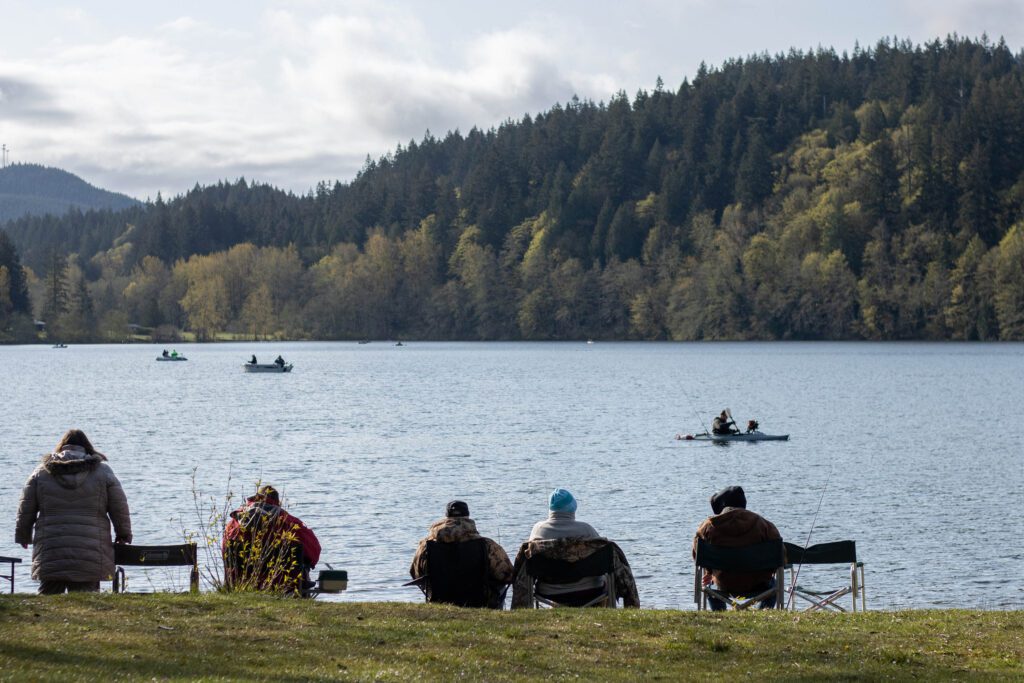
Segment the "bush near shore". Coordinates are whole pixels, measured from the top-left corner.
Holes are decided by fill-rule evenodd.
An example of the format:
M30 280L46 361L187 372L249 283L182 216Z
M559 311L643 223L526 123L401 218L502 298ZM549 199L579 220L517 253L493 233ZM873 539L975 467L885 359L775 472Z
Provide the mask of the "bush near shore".
M52 680L177 679L298 681L315 680L506 680L579 678L583 680L734 680L1024 680L1024 612L940 611L878 612L850 615L773 612L713 614L666 610L527 610L501 613L405 603L329 603L250 595L98 595L42 597L24 595L0 596L0 680Z

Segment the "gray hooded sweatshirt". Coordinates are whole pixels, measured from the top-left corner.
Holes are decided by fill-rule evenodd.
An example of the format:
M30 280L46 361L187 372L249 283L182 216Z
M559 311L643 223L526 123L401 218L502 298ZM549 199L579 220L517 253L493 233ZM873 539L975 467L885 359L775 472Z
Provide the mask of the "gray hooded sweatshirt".
M111 535L112 522L118 541L130 543L132 538L129 508L123 488L111 469L100 456L88 454L80 447L68 446L61 452L48 455L30 476L22 492L16 523L16 543L33 545L32 578L41 581L93 582L110 580L115 569Z
M575 519L575 512L559 511L550 511L547 519L537 522L532 529L529 541L569 538L579 538L584 539L599 538L600 534L589 524ZM550 584L538 582L536 589L542 594L550 595L594 589L603 587L604 581L600 578L586 578L575 582L560 584Z

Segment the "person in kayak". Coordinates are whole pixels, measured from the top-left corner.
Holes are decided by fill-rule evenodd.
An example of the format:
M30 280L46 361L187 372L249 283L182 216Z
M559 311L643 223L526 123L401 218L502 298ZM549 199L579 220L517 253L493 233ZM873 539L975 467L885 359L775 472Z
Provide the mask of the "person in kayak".
M249 362L250 365L257 365L257 359L255 355L253 354L250 359Z
M693 541L692 554L696 557L697 538L702 539L709 544L727 547L744 547L770 540L781 539L779 531L771 522L757 514L746 509L745 491L739 486L730 486L712 495L710 499L713 514L701 523L697 530ZM746 572L733 570L706 570L702 579L704 586L713 584L717 591L734 595L753 595L767 590L775 585L774 572L770 570ZM708 601L713 611L726 610L725 602L709 596ZM760 601L759 608L771 608L775 606L775 595Z
M162 357L167 358L168 358L170 354L169 353L165 348L162 352Z
M725 410L724 410L713 420L712 429L712 433L716 435L723 435L738 434L740 430L734 429L735 423L730 419Z

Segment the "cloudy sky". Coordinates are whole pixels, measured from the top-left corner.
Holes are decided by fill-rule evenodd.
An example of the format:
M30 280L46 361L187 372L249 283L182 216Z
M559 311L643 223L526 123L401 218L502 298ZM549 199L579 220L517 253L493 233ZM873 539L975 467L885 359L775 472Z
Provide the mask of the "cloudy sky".
M10 149L9 161L39 163L68 169L96 185L142 198L178 194L195 185L243 176L302 193L321 180L350 180L368 155L375 157L424 134L484 127L544 110L575 95L600 101L621 90L651 89L659 75L670 89L694 74L702 60L714 66L731 57L823 45L844 51L888 35L920 42L947 35L1004 37L1015 54L1024 46L1024 1L1020 0L757 0L578 0L506 3L422 1L266 0L156 3L101 0L68 3L0 0L0 141Z

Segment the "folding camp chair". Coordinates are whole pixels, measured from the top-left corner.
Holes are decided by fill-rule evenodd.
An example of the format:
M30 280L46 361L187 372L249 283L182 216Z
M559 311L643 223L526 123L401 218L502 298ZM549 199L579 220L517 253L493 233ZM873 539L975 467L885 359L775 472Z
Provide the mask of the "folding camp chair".
M19 558L0 556L0 563L9 563L10 567L10 574L0 574L0 579L4 579L8 581L10 585L10 593L14 594L15 570L15 565L23 561Z
M576 561L570 561L550 558L538 553L531 555L526 562L526 570L534 580L534 608L573 606L586 607L597 606L615 608L617 601L614 576L614 548L610 543L599 548L588 556ZM570 583L593 577L603 577L604 588L591 599L583 604L579 604L560 601L557 594L542 595L537 589L537 583L555 584Z
M744 547L727 547L711 545L698 537L695 559L694 585L694 599L698 609L708 609L708 598L714 598L737 610L746 609L775 595L775 608L783 609L783 582L785 559L782 540L767 541ZM775 585L764 590L753 596L735 596L718 589L703 585L703 570L749 571L775 570Z
M457 542L439 542L431 539L426 542L426 574L406 584L418 586L423 591L426 602L478 608L487 607L499 609L503 606L506 588L496 594L493 586L489 585L487 543L483 537Z
M835 602L847 594L852 596L852 611L856 612L860 600L860 611L866 610L866 594L863 562L857 561L855 542L849 540L817 544L805 549L790 543L785 543L790 577L790 605L796 610L796 597L810 604L802 611L832 610L846 612L845 608ZM804 565L823 565L826 564L849 564L849 582L834 590L811 590L795 583L799 578L797 568Z
M113 545L116 567L113 582L113 593L124 593L126 585L124 566L155 567L178 566L191 566L190 577L190 590L197 593L199 589L199 579L197 545L193 543L174 545L145 546L122 544L118 543Z

